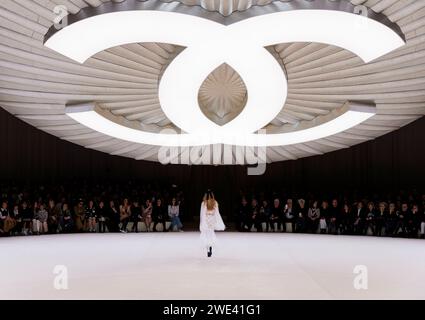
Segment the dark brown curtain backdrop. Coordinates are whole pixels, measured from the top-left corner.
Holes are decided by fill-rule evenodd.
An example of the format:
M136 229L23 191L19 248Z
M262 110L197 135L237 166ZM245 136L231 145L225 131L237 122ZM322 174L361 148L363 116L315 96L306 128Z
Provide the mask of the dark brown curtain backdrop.
M88 181L105 180L117 181L130 179L155 180L162 182L172 182L184 186L187 198L194 198L198 204L202 191L209 187L213 188L226 206L230 206L240 188L270 189L275 186L289 190L374 190L378 191L416 188L423 189L425 176L425 118L420 119L394 132L374 140L343 150L336 151L328 154L268 165L266 172L263 176L247 176L245 166L210 166L164 165L143 161L139 161L105 154L100 152L89 150L62 140L38 130L14 117L0 108L0 135L1 139L0 176L1 182L18 181L42 182L47 183L83 179Z

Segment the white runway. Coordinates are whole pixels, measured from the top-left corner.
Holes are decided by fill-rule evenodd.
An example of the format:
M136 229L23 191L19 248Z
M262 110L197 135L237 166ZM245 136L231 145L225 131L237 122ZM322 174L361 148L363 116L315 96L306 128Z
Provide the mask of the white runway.
M425 299L425 240L290 234L219 233L220 247L213 252L213 258L207 258L199 243L199 232L184 233L94 234L61 235L6 238L0 238L1 272L0 299ZM366 265L368 274L368 290L356 290L352 284L356 274L352 273L356 265ZM68 273L68 290L55 290L54 285L54 268L57 264L66 266Z

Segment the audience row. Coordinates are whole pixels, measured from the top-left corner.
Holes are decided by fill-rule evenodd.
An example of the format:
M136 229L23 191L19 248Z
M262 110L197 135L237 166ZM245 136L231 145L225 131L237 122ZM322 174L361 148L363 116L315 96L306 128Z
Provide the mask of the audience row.
M180 218L183 210L183 192L173 185L169 188L162 189L158 191L150 187L132 187L127 190L134 200L130 202L129 198L124 194L107 187L108 191L99 186L91 190L89 200L85 201L82 197L74 200L76 193L67 193L64 188L59 192L46 191L45 188L38 189L35 196L28 192L3 192L3 198L0 209L0 236L17 235L46 234L80 232L122 232L133 231L138 232L140 228L146 231L166 231L175 230L182 231L183 226ZM138 202L141 197L146 200ZM79 195L85 192L79 191ZM45 203L44 199L48 199Z
M92 185L76 182L72 184L58 186L18 187L0 186L2 200L0 210L0 236L57 233L89 232L168 231L172 230L181 231L183 227L181 219L186 207L183 190L175 185L144 184L131 182L123 184L102 184ZM425 195L411 194L360 196L353 192L340 196L315 195L311 193L297 194L285 192L256 193L251 190L251 196L241 191L240 201L232 201L236 206L235 216L231 215L232 210L220 208L229 230L233 229L233 222L238 231L317 233L328 234L389 236L424 238L425 232ZM198 212L191 214L190 216L198 216Z
M341 204L337 198L319 201L315 199L307 201L302 198L296 200L289 198L283 203L278 197L274 197L270 205L267 199L258 200L253 196L248 203L248 198L243 197L237 212L237 230L242 231L277 231L288 232L357 235L394 236L398 236L415 238L420 237L424 238L425 230L425 204L411 203L404 201L393 202L358 200L351 203L347 201Z

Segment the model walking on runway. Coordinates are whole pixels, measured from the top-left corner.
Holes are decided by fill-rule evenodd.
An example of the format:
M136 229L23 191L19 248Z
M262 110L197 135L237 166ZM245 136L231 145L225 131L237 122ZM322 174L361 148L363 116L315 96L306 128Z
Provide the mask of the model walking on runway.
M208 190L204 196L200 211L200 222L201 240L205 245L207 249L207 256L210 257L212 256L212 247L216 244L216 239L215 230L220 231L225 230L225 226L219 212L218 204L216 200L212 191Z

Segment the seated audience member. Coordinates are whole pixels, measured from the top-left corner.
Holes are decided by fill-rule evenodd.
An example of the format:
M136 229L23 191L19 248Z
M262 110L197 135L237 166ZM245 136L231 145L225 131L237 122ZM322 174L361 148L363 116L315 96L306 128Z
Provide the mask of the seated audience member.
M14 235L18 223L17 223L16 219L20 217L15 217L15 213L19 214L19 212L15 212L14 208L13 210L9 210L6 202L7 215L5 220L4 223L4 231L6 234L7 235Z
M119 232L120 230L119 226L120 222L120 213L116 206L114 201L112 200L110 201L109 202L109 206L107 210L108 214L108 221L107 219L108 224L108 228L109 232Z
M142 216L142 210L140 206L139 207L139 202L136 200L134 200L132 205L130 209L130 220L133 224L131 231L134 232L138 233L138 224L141 220Z
M262 220L260 214L260 209L257 201L254 197L251 201L251 205L250 209L248 222L247 227L248 227L248 231L251 231L251 228L254 226L257 231L262 231Z
M183 226L180 220L180 208L176 198L172 198L171 202L168 206L168 215L171 221L171 222L169 229L167 229L173 231L175 227L178 231L183 231L182 228Z
M397 214L397 223L395 233L396 236L403 236L401 237L407 236L408 232L407 231L407 222L410 218L411 214L407 204L408 203L404 202L401 205L401 209Z
M407 236L410 238L416 238L418 237L418 233L420 226L420 217L418 205L414 204L412 207L410 215L408 215L406 222L406 226Z
M320 212L319 227L320 225L320 233L323 234L327 233L329 217L329 205L327 201L325 200L323 200L321 205Z
M63 224L63 215L62 208L63 204L67 202L65 198L66 197L61 197L59 202L56 203L55 208L57 216L57 227L56 231L57 233L61 233L63 232L62 228Z
M50 199L48 203L47 209L46 209L48 213L48 224L49 232L52 233L56 233L58 232L59 220L59 214L58 209L53 199Z
M13 217L13 213L10 212L8 207L8 203L7 201L3 201L0 210L0 222L1 220L0 228L2 235L6 236L11 235L11 231L15 228L16 223Z
M375 234L375 207L373 202L369 202L367 206L365 221L364 233L366 236L370 228L372 234Z
M306 220L308 213L308 211L305 205L305 200L303 199L298 199L298 206L296 210L295 211L295 232L300 233L302 233L306 231Z
M32 207L32 212L33 212L32 216L34 217L35 213L39 210L39 203L40 203L39 201L35 201Z
M377 236L381 236L383 233L382 229L383 231L385 224L385 222L387 214L387 205L385 202L381 202L380 201L378 210L375 214L375 231L374 235Z
M24 235L31 234L32 234L32 228L33 212L29 206L27 201L23 201L21 209L22 224L23 222L22 228L22 232Z
M246 231L246 227L247 229L250 207L249 209L248 203L245 197L242 197L241 202L238 209L237 216L237 225L236 227L238 231Z
M262 231L269 231L269 223L270 213L270 209L268 205L268 201L267 200L263 200L260 209L260 216L262 219ZM263 224L265 224L266 230L263 230Z
M353 233L357 235L361 235L364 234L364 230L366 215L366 211L363 206L363 202L362 201L358 201L356 205L356 207L354 211Z
M341 210L340 210L337 199L333 199L332 202L331 206L329 209L329 216L328 233L331 234L337 234L338 232L338 218Z
M293 210L293 204L292 199L288 199L283 212L285 224L284 224L286 233L287 232L294 232L295 230L295 216Z
M0 235L5 235L4 228L4 223L8 214L7 209L7 202L5 202L3 201L1 206L0 209Z
M97 215L99 232L103 234L106 230L106 220L108 216L105 206L104 202L102 199L99 203L96 214Z
M126 198L125 198L120 206L120 218L121 226L120 231L124 233L128 232L127 231L127 226L129 222L131 214L131 206L128 199Z
M77 232L83 232L85 228L85 221L86 223L85 216L85 212L84 203L82 199L79 199L78 203L74 208L74 214L75 228Z
M67 203L65 202L63 202L61 210L62 221L61 222L61 228L62 232L66 233L70 233L74 231L74 222L72 216L72 214Z
M353 232L352 228L353 222L350 206L346 203L345 203L339 215L338 222L338 230L339 234L345 235L349 235Z
M264 225L265 227L265 222L268 220L265 215L265 210L263 210L262 201L261 202L261 203L257 200L258 213L256 222L258 226L257 228L256 226L257 231L260 232L267 230L267 226L264 230L263 227Z
M11 231L11 234L15 235L19 235L22 234L22 230L23 224L22 217L19 206L20 205L16 204L14 206L13 213L10 215L13 217L15 225Z
M272 231L277 231L280 229L281 223L281 219L282 209L280 205L280 200L277 198L275 198L273 202L273 205L271 209L270 222L270 227Z
M145 205L143 207L143 222L145 223L147 232L151 231L152 217L152 202L149 198L145 201Z
M321 214L320 209L319 207L318 209L318 201L316 200L314 201L312 201L312 203L308 211L308 228L311 233L317 233L317 231L319 227L319 222Z
M423 206L422 209L419 214L419 219L418 217L419 223L420 237L423 239L425 239L425 209Z
M167 214L165 209L160 198L158 198L155 205L152 210L154 224L153 229L154 232L158 231L156 229L156 228L158 224L162 224L163 226L163 230L164 232L168 231L166 227L166 218Z
M40 204L37 210L34 215L33 222L33 230L37 235L47 233L48 231L48 226L47 222L48 218L48 213L43 203L40 203Z
M88 206L87 207L85 211L85 218L87 222L87 231L90 232L96 232L96 227L97 211L93 200L89 200Z
M398 216L395 203L391 202L389 206L388 212L385 221L385 232L386 236L395 236L396 234L396 230L398 218Z
M260 206L257 199L253 199L253 201L251 201L251 206L252 214L251 219L252 224L258 232L259 232L263 231L263 227L262 223L264 222L264 217L261 213Z

